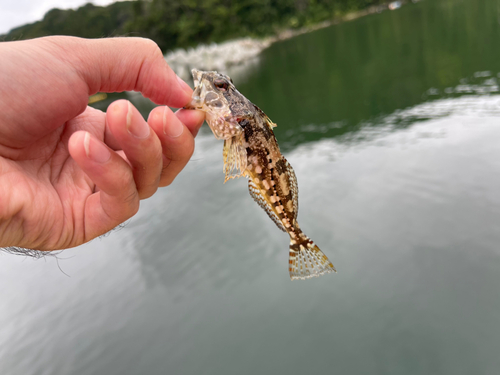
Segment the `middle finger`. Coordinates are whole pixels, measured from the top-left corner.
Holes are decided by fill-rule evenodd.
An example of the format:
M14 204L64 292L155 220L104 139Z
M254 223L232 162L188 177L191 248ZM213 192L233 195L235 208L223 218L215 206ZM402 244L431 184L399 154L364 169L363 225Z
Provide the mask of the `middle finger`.
M162 151L161 144L157 136L139 112L129 101L123 100L118 100L110 105L106 113L106 120L109 130L118 144L119 144L132 168L134 178L139 196L142 199L148 198L155 193L159 185L162 168Z

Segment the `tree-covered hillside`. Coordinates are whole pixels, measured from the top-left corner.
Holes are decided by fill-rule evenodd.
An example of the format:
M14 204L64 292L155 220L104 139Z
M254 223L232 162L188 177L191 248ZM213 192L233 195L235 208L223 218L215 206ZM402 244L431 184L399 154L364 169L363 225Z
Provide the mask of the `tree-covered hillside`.
M128 30L138 32L142 35L155 40L163 50L174 47L192 45L201 42L221 41L230 38L245 36L262 36L272 34L283 28L298 28L338 17L349 11L365 8L382 2L381 0L243 0L239 1L223 0L151 0L134 2L134 17L128 25Z
M0 38L4 40L19 40L51 35L69 35L90 38L96 38L108 36L122 35L126 33L124 25L132 19L132 1L113 3L106 7L96 6L89 3L75 10L67 10L53 9L47 12L42 20L34 23L21 26L12 30L7 34Z
M88 4L76 10L65 10L53 9L46 13L42 21L16 28L0 38L4 40L18 40L50 35L70 35L91 38L122 35L141 36L155 40L164 51L178 47L186 47L202 42L216 42L232 38L246 36L261 36L270 35L287 28L298 28L338 17L350 11L362 9L383 2L382 0L243 0L239 1L221 0L139 0L113 3L105 8Z

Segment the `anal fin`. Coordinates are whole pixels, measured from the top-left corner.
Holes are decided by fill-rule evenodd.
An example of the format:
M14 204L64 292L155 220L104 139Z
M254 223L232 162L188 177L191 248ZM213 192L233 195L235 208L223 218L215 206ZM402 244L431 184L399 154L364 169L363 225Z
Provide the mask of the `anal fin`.
M297 219L299 206L298 203L298 185L296 176L294 171L292 167L288 161L283 157L284 162L287 173L289 185L292 196L293 207L293 211L294 219Z
M266 200L261 191L255 184L252 180L250 180L248 185L250 194L257 203L265 210L268 215L278 227L281 231L287 232L283 224L279 218L276 214L272 209L271 203Z

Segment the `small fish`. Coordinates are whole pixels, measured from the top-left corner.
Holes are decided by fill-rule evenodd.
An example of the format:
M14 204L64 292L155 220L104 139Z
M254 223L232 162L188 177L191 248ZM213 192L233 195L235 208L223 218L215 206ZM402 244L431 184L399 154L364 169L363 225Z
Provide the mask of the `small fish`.
M249 192L256 202L260 205L279 228L290 235L289 262L289 271L291 279L305 279L336 271L333 265L319 248L302 232L297 221L298 207L298 187L294 170L281 153L272 129L276 126L260 109L241 94L235 87L230 77L213 71L200 71L192 69L195 87L192 100L185 108L206 111L206 120L216 138L224 140L223 156L224 162L225 182L233 178L244 176L249 179Z

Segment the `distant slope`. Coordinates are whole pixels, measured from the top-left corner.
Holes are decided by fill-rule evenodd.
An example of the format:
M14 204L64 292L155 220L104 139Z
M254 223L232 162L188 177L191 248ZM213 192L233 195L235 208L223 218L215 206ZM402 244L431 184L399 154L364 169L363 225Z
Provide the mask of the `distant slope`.
M295 29L316 24L323 21L339 19L348 12L362 9L382 3L384 0L245 0L241 1L221 0L139 0L118 2L105 7L95 6L89 3L75 10L67 10L53 9L46 13L42 21L15 28L5 35L0 36L0 41L19 40L51 35L70 35L89 38L95 38L120 35L141 36L153 39L164 52L173 48L192 46L202 43L218 42L239 37L273 35L285 29Z
M264 36L276 34L285 29L297 29L330 20L339 19L348 12L355 11L385 2L382 0L243 0L237 1L221 0L143 0L134 3L134 17L129 25L129 30L137 32L142 36L155 40L164 51L178 47L194 46L200 43L218 42L239 37L252 36Z
M47 12L42 20L37 22L21 26L11 30L7 35L0 36L0 40L7 41L25 39L51 35L68 35L89 38L96 38L109 36L122 35L126 33L124 26L132 17L132 1L115 2L107 7L95 6L89 3L75 10L67 10L53 9Z

